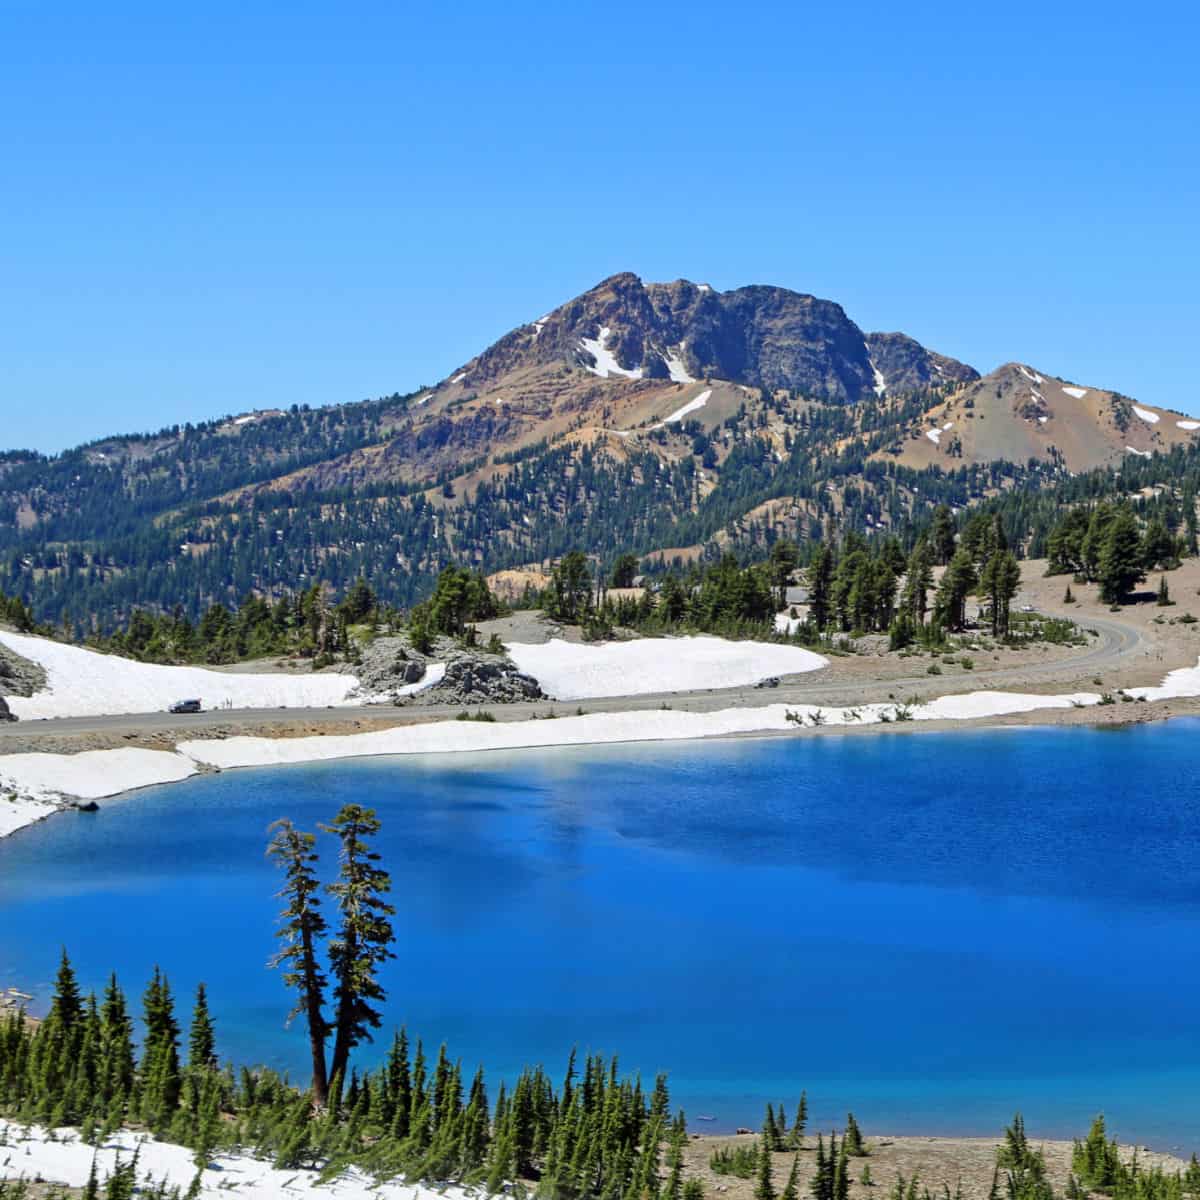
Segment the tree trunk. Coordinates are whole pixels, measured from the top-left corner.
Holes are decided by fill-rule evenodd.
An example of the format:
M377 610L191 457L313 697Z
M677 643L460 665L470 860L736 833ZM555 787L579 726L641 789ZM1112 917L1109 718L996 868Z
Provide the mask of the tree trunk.
M326 1108L328 1101L328 1080L325 1051L324 1017L321 1011L320 993L316 981L317 971L311 933L307 929L303 932L302 939L307 996L306 1015L309 1032L312 1061L312 1087L315 1104L320 1108Z

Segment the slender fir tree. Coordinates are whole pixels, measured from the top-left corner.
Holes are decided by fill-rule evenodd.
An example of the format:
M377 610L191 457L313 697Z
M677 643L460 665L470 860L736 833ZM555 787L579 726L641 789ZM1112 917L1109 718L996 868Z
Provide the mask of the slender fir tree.
M297 830L290 820L284 819L273 823L268 832L272 834L266 853L284 873L285 885L276 895L287 902L280 914L280 928L277 935L285 943L269 962L272 967L284 966L283 983L296 991L296 1003L288 1018L289 1022L301 1013L305 1016L310 1041L313 1098L318 1107L323 1108L328 1104L329 1088L325 1049L331 1027L324 1013L326 978L318 965L317 944L328 929L320 909L319 882L316 875L315 835Z
M333 1021L334 1046L330 1067L332 1077L345 1076L351 1050L362 1041L371 1039L371 1031L381 1024L377 1006L386 995L376 973L383 962L394 956L390 948L395 936L389 919L396 909L384 899L392 887L389 874L377 865L381 856L370 848L367 840L378 832L381 825L373 810L354 804L344 805L330 825L321 827L341 841L339 878L327 887L339 910L340 924L328 950L334 982L335 1011Z
M188 1067L194 1070L205 1070L216 1065L216 1043L214 1027L208 1007L205 985L202 981L197 987L195 1002L189 1032Z

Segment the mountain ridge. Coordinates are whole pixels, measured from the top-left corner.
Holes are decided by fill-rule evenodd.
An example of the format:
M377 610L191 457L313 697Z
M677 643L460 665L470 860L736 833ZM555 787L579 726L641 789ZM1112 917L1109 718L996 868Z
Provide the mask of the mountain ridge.
M321 408L277 407L147 434L99 439L58 456L0 453L0 589L35 603L43 620L83 613L102 621L138 605L200 609L217 599L237 602L248 590L270 595L319 579L339 587L365 571L385 599L408 604L448 560L496 571L540 563L579 545L601 558L623 551L685 559L735 546L755 554L779 535L808 540L831 528L904 535L939 501L963 508L1013 487L1039 488L1077 472L1193 445L1200 422L1110 392L1067 382L1016 362L985 375L900 333L864 333L834 301L760 284L723 292L684 280L647 284L626 271L510 331L430 389Z
M611 276L537 320L515 328L442 382L487 385L518 366L573 362L597 373L609 371L627 378L689 382L706 375L749 386L794 390L848 402L880 388L901 392L932 385L939 379L966 382L979 377L972 367L926 349L904 333L866 333L852 321L838 303L776 286L755 284L724 292L686 280L646 284L630 271Z

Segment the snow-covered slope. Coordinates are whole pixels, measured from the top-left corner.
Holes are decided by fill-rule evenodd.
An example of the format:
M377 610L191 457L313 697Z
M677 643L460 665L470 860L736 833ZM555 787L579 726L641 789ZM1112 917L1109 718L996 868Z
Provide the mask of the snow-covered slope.
M200 698L207 709L225 705L241 708L314 707L352 703L351 694L358 686L358 679L351 675L231 674L195 667L180 667L146 664L40 638L0 631L0 642L17 654L44 667L48 687L32 697L5 696L11 711L20 719L108 715L163 711L180 698Z
M799 647L748 641L733 641L707 636L647 639L582 646L557 639L541 645L511 643L506 648L519 670L536 678L548 695L565 700L750 686L764 678L813 671L829 664L825 658Z

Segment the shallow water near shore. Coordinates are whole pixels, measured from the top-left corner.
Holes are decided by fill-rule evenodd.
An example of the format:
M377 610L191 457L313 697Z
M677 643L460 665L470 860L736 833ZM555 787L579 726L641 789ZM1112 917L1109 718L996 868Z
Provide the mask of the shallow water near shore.
M266 825L283 814L309 829L351 799L375 807L385 823L378 845L393 876L398 940L380 1052L398 1022L496 1076L540 1060L559 1074L571 1045L617 1054L647 1080L663 1069L696 1131L758 1125L767 1100L794 1108L801 1087L808 1089L814 1130L854 1111L867 1131L995 1134L1019 1107L1040 1136L1080 1134L1101 1108L1117 1135L1184 1152L1200 1146L1200 801L1195 749L1200 721L1182 720L1118 730L1032 729L620 746L358 761L230 772L103 803L100 813L57 817L0 842L0 981L45 996L64 942L86 984L99 989L111 967L136 998L156 961L167 970L185 1020L196 981L207 982L225 1055L304 1071L305 1038L282 1024L291 1001L265 963L273 948L276 877L263 855Z

